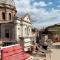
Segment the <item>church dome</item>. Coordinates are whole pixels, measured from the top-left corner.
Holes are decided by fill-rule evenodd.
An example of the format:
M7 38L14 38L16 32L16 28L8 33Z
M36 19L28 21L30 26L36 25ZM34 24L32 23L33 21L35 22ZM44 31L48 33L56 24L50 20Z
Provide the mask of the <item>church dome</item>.
M7 21L13 21L15 16L16 16L17 10L16 9L14 0L0 0L0 18L1 22L4 21L5 23L5 19Z
M14 0L0 0L1 5L2 3L5 4L13 6L15 6L15 4Z

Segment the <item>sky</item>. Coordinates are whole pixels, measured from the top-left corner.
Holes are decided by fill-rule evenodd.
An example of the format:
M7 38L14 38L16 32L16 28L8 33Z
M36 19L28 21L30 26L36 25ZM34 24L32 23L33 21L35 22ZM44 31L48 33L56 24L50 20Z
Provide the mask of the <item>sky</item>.
M35 27L39 28L37 27L41 28L45 27L59 23L60 23L60 0L15 0L15 3L17 11L17 15L21 16L22 15L26 13L29 13L31 18L33 27Z

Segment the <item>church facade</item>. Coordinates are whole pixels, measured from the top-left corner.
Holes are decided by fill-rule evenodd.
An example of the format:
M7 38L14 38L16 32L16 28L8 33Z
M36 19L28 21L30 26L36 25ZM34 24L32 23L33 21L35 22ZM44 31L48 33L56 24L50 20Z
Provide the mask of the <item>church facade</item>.
M31 37L31 31L32 27L31 20L29 14L27 14L21 17L16 17L16 13L17 13L14 1L12 0L0 0L0 39L12 41L10 40L19 40L21 36L22 37L25 37L23 38L27 37Z

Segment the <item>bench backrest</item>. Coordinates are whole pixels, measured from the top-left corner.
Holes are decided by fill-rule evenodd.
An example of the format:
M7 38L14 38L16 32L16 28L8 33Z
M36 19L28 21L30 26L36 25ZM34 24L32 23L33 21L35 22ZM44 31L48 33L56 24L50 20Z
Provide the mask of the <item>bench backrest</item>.
M27 54L26 55L22 48L18 43L17 45L5 47L1 49L1 54L2 60L24 60L28 57L30 56Z

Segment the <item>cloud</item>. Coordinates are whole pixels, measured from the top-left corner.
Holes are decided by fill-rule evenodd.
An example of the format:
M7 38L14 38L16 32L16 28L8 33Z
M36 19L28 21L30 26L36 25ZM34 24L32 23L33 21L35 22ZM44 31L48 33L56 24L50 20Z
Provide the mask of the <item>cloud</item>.
M43 7L43 6L47 6L47 5L44 1L40 1L39 4L39 5Z
M37 6L39 6L43 7L48 5L43 1L39 1L41 2L34 2L33 6L34 4L35 8Z
M50 2L48 4L50 5L54 3Z
M28 12L30 15L32 20L33 26L38 27L36 26L40 27L45 26L52 25L56 23L60 22L60 10L56 10L53 8L52 7L51 11L47 11L46 8L41 7L43 8L36 8L36 6L46 6L50 4L54 4L51 2L47 3L47 4L43 1L38 2L40 3L34 2L33 5L30 4L31 0L15 0L16 6L17 12L18 10L18 15L21 15Z
M52 11L51 12L47 12L43 9L40 9L40 11L36 10L34 11L36 12L32 15L32 19L37 21L34 22L34 26L36 27L39 26L37 27L42 26L46 26L44 27L55 24L60 22L60 11L58 10L52 9ZM42 13L39 13L40 12Z
M28 9L29 11L30 7L29 3L30 5L29 1L31 0L15 0L16 6L16 8L19 14L21 12L22 13L26 13Z
M60 5L56 6L59 8L60 8Z

